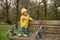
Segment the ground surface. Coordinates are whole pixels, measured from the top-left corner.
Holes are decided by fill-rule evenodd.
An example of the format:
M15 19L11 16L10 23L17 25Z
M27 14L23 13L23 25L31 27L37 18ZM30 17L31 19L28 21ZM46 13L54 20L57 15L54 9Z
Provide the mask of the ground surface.
M8 40L6 34L9 29L11 29L11 25L0 25L0 40Z
M45 29L44 33L45 31L44 35L45 33L43 40L60 40L60 21L47 21L47 24L46 22L42 22L45 23L44 31ZM41 23L40 25L40 21L35 21L31 23L29 27L29 37L25 38L27 37L19 37L15 36L10 38L12 40L35 40L35 32L39 30ZM0 25L0 40L8 40L6 34L9 29L11 29L11 25ZM48 33L48 34L47 35L47 33ZM41 39L40 38L40 40L41 40Z

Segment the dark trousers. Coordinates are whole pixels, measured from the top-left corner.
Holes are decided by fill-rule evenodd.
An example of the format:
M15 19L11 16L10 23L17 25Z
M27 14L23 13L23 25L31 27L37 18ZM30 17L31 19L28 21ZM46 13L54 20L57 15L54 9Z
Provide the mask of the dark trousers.
M20 28L19 31L20 34L28 34L28 28Z

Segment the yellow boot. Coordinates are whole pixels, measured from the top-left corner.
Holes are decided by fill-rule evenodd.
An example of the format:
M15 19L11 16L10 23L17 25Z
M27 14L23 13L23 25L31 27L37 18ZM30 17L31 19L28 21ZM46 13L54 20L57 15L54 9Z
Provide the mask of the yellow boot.
M22 36L22 34L18 34L17 36Z
M25 37L29 36L27 34L23 34L24 38Z

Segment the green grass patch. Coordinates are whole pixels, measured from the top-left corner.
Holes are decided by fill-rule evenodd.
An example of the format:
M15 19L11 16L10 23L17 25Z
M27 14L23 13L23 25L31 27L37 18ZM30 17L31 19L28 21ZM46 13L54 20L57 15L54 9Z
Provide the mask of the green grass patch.
M12 28L10 27L13 25L0 25L0 40L8 40L7 36L6 35L7 31Z

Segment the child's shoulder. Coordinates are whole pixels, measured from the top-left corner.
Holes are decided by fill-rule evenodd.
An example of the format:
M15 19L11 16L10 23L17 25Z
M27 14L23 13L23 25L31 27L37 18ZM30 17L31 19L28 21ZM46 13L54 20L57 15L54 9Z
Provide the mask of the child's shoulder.
M21 15L20 18L23 18L23 15Z

